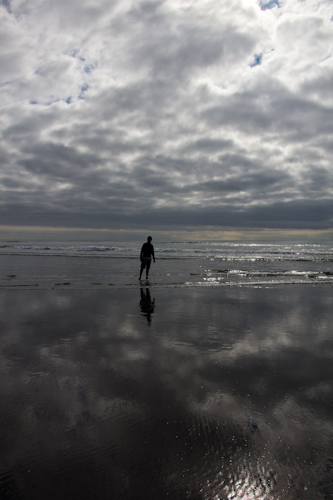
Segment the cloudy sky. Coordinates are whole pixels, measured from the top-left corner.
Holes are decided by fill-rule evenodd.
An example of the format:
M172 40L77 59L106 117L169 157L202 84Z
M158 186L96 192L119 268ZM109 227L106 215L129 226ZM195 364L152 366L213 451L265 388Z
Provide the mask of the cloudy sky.
M0 149L1 225L139 229L148 226L153 229L217 228L328 229L333 227L332 166L333 144L333 0L65 0L0 0Z

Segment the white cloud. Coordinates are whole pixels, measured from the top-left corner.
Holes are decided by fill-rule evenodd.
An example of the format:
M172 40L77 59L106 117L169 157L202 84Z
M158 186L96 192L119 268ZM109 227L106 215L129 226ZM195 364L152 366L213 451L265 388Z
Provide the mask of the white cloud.
M197 223L211 225L212 209L228 224L259 226L268 225L330 227L332 215L332 161L333 39L331 2L293 1L256 2L249 0L216 3L211 0L180 3L172 0L95 2L70 0L57 2L37 1L0 4L1 42L0 102L2 110L0 120L3 206L5 222L17 224L38 222L41 210L51 225L61 223L58 215L68 210L68 224L87 224L86 211L91 225L105 224L105 209L113 221L117 215L122 224L136 226L149 201L156 224ZM294 218L276 217L284 203L292 203Z

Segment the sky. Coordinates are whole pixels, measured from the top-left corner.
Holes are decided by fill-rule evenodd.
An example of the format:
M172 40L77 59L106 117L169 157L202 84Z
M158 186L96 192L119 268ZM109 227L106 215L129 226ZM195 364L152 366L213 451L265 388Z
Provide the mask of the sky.
M155 0L151 1L101 0L0 0L0 224L10 227L83 228L90 229L184 231L241 231L245 230L324 231L333 229L333 0Z

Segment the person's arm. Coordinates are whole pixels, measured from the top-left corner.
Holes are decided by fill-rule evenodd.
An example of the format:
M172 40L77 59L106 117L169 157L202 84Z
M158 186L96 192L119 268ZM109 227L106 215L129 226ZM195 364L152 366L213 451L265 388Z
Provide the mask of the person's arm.
M142 246L140 254L140 261L142 262L143 248L143 246Z
M152 254L154 262L155 264L155 257L154 252L154 248L152 245Z

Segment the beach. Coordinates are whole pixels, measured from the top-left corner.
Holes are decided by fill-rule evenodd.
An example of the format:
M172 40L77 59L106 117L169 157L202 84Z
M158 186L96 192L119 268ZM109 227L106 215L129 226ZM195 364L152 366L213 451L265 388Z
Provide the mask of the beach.
M278 284L274 286L166 287L136 283L132 288L88 286L84 289L46 285L28 288L10 287L15 278L9 278L0 292L1 309L0 462L0 497L8 499L173 499L327 499L333 496L332 402L333 394L333 332L332 287L327 284Z
M157 242L155 246L156 264L152 264L150 272L150 286L174 288L179 287L266 286L304 284L333 284L333 246L329 243L268 243L195 241L183 242ZM141 246L138 242L79 242L12 241L0 243L0 289L54 289L58 288L81 289L114 289L137 288L140 266L139 258Z

